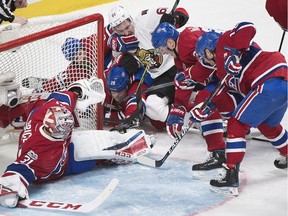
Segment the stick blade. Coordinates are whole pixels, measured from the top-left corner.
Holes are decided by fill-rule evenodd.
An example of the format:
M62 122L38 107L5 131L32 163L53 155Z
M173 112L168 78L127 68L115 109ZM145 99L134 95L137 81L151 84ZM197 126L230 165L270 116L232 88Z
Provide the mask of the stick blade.
M57 202L53 201L33 200L28 199L20 200L18 203L17 207L26 208L32 208L40 210L64 211L69 212L82 213L86 213L90 212L94 210L99 206L110 196L113 191L117 186L119 182L119 180L115 178L113 178L110 182L100 194L93 200L87 203L81 204L62 202L57 201Z
M153 159L145 156L141 156L137 158L137 162L143 165L149 166L152 167L158 167L156 162L158 162Z

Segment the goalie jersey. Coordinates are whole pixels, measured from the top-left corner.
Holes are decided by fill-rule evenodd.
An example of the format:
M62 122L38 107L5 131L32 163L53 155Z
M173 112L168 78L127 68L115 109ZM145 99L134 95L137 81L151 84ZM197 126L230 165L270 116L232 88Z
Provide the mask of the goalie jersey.
M43 182L57 179L64 175L68 164L68 148L70 144L71 136L71 131L67 139L55 139L43 132L43 119L48 109L53 106L59 106L60 103L72 112L74 110L77 99L77 95L71 92L65 92L59 93L52 93L43 105L33 110L29 115L23 131L20 133L17 157L14 163L8 166L5 172L4 176L7 175L18 174L21 178L22 182L27 186L33 182Z

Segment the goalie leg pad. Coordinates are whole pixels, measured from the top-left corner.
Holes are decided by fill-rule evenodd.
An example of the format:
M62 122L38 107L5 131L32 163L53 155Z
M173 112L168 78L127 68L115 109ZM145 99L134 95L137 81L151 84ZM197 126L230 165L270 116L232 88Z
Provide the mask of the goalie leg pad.
M127 130L127 133L122 134L117 131L89 130L91 131L75 131L72 135L72 141L74 144L74 157L76 161L80 161L98 159L120 159L124 160L133 161L140 156L148 153L155 142L154 138L147 135L145 133L143 130Z

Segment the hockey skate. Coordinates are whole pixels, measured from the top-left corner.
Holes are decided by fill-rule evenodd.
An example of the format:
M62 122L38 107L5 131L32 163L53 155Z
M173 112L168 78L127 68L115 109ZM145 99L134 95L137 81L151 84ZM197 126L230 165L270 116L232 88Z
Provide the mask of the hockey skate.
M287 169L287 157L282 156L279 158L275 159L274 164L276 168L281 169Z
M211 186L210 190L214 192L226 195L238 196L239 176L238 178L239 172L238 168L229 169L224 163L222 173L223 171L223 177L220 179L214 179L210 180L210 184Z
M214 151L209 153L204 163L202 163L196 164L192 166L192 175L194 178L201 179L221 178L222 177L221 174L222 164L226 162L224 150L216 150Z
M36 89L41 88L43 84L49 80L50 79L45 78L33 77L28 77L22 80L22 86L28 88L32 89Z

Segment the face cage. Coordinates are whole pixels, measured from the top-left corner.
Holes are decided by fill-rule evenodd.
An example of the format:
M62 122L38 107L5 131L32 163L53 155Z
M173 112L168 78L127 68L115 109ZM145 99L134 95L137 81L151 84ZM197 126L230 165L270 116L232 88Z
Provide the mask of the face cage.
M166 46L160 46L160 47L155 49L155 54L162 54L167 50L165 49L169 49L168 48L167 44Z
M206 56L203 57L201 54L196 53L196 51L194 51L194 55L201 64L202 66L210 69L215 69L216 65L212 66L209 64L205 62L204 58L206 57L207 58ZM204 54L205 55L205 51Z
M65 116L60 116L56 114L55 118L56 120L56 125L52 132L51 136L58 139L66 139L69 135L72 130L72 129L74 125L74 119L72 115L73 114L68 114Z

